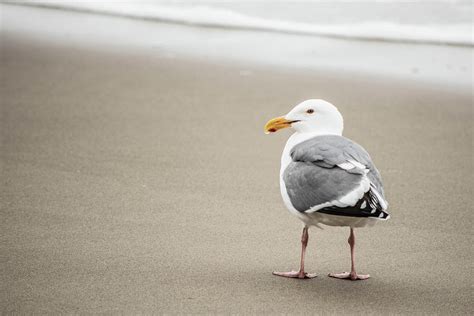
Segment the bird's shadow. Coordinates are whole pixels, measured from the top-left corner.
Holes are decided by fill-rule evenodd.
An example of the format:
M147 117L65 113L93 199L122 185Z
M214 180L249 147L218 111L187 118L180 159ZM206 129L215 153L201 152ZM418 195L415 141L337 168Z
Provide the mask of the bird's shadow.
M383 275L373 275L370 279L353 281L332 278L325 274L319 274L315 279L294 279L275 276L267 271L263 278L261 272L254 271L254 278L263 280L260 282L254 282L256 291L264 291L277 301L283 298L288 299L296 304L307 302L317 304L327 312L336 312L343 305L350 311L355 313L367 311L385 313L389 311L393 312L408 311L416 311L421 302L433 305L433 312L436 312L435 306L436 302L435 296L431 295L429 286L421 282L404 282L403 278L396 279L393 275L385 279Z

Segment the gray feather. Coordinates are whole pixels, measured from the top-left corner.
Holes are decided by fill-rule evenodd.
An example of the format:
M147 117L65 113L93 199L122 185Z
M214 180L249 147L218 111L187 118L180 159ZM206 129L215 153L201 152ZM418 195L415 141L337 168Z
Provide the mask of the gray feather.
M283 178L291 202L298 211L303 212L316 205L339 199L356 188L365 174L364 170L358 167L347 170L337 166L350 160L354 160L365 166L369 171L367 176L379 193L384 196L380 174L373 163L368 153L358 144L344 137L335 135L326 135L312 138L295 146L290 153L292 161L284 171Z

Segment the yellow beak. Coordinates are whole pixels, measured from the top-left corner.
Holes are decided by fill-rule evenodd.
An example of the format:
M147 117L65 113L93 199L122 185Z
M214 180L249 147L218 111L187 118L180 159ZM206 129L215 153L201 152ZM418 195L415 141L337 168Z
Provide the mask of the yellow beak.
M293 122L293 121L286 120L284 117L278 117L273 119L272 119L267 122L264 128L265 133L267 134L272 133L284 128L290 127Z

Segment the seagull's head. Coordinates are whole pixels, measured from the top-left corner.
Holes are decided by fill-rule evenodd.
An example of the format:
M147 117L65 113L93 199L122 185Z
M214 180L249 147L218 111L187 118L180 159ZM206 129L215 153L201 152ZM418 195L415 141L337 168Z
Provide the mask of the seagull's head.
M287 127L292 127L297 133L314 133L324 135L329 134L338 135L342 135L343 127L343 120L342 116L336 107L329 102L319 99L309 99L295 106L289 113L284 116L275 118L267 122L265 126L265 133L272 133Z

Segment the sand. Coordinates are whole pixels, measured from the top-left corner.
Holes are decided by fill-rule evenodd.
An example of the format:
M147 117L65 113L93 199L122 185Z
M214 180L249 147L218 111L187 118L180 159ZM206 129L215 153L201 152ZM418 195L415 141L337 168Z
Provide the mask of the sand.
M134 50L113 53L75 44L65 45L32 39L24 34L7 33L2 37L1 198L1 313L200 313L423 314L472 314L472 96L470 90L459 90L375 77L237 65L176 58L165 58ZM311 229L306 269L320 275L313 280L293 280L272 276L271 271L298 268L301 223L286 211L280 197L278 179L280 154L290 131L264 136L262 127L269 118L284 114L300 101L315 96L336 103L345 118L345 134L368 149L383 176L392 219L375 227L356 231L358 272L372 274L368 281L352 282L327 278L327 273L349 270L348 228Z

